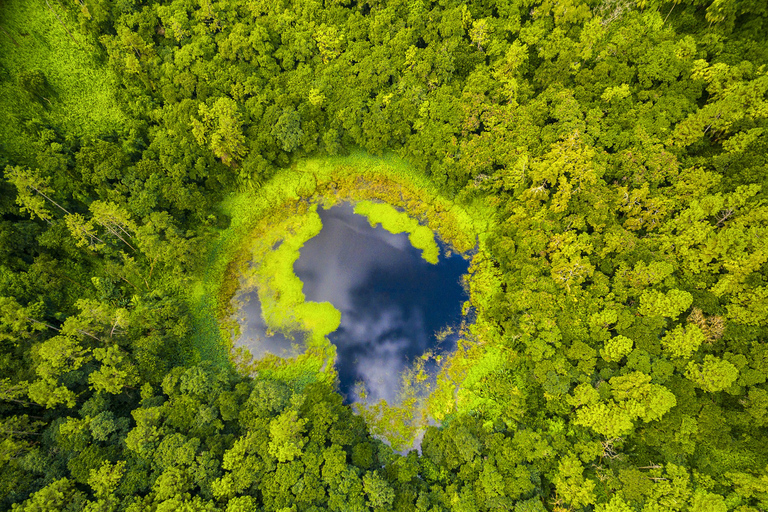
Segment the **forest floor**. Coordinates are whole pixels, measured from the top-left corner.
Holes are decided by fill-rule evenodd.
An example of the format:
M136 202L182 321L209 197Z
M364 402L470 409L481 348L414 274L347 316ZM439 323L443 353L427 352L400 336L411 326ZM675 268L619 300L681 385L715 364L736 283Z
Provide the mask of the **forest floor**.
M63 133L89 138L107 134L120 130L126 119L113 98L113 75L104 64L100 63L94 45L81 34L76 22L54 3L44 0L5 0L0 13L0 110L7 121L0 126L2 144L15 153L26 151L24 161L33 159L32 151L23 130L23 125L45 119ZM42 99L20 92L15 85L16 78L21 71L41 71L47 79L47 93L52 97ZM30 110L30 103L36 107Z

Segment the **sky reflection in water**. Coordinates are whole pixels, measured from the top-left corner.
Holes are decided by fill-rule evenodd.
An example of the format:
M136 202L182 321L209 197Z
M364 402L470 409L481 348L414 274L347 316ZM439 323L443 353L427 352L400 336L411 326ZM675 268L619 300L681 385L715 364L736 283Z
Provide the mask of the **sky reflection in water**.
M235 299L239 304L237 319L240 326L240 337L235 341L234 346L247 348L255 359L260 359L268 353L287 358L297 356L303 349L303 336L299 333L291 333L285 334L277 331L267 334L267 326L262 315L260 302L256 290L249 290L244 292L241 290L236 294Z
M322 231L303 246L293 269L304 284L303 290L307 301L328 301L341 311L341 326L329 336L337 348L337 368L339 372L341 392L346 395L348 402L357 400L353 394L356 381L364 381L370 400L385 399L391 403L397 398L402 373L413 361L427 350L436 346L434 334L448 326L457 326L461 320L461 304L467 298L460 284L461 276L467 272L468 263L458 254L446 259L444 247L438 265L431 265L421 258L421 252L412 247L406 234L392 234L380 227L372 228L365 217L354 214L352 205L346 204L319 211L323 224ZM277 332L267 336L256 291L238 295L237 300L244 303L239 314L242 335L235 346L245 346L258 359L269 353L285 357L295 356L299 349L300 335L293 337Z
M437 266L423 261L420 251L412 247L406 234L392 234L380 227L372 228L365 217L353 214L352 205L340 205L327 210L318 209L324 225L321 233L305 244L293 269L304 284L307 301L328 301L341 311L341 325L329 338L337 347L337 364L342 392L350 402L356 381L363 380L371 400L383 398L389 401L396 399L402 371L416 358L435 345L434 334L449 325L457 325L461 319L461 304L467 298L460 284L461 275L467 272L468 262L458 255L446 259L443 253Z

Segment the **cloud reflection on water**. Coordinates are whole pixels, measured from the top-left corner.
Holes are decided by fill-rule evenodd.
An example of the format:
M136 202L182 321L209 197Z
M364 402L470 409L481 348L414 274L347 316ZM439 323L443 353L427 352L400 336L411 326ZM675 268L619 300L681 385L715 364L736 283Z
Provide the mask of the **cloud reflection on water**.
M262 315L261 305L256 290L241 290L235 298L235 302L239 303L237 318L241 335L235 342L234 346L248 349L255 359L260 359L268 353L285 358L294 357L302 351L303 342L300 334L292 336L277 331L269 332L265 321Z
M337 348L337 362L341 390L349 402L357 400L354 389L357 381L364 381L369 401L384 399L391 403L397 400L403 372L428 349L435 348L435 333L461 321L461 303L467 299L460 284L461 275L467 272L468 264L461 256L441 257L439 265L432 265L423 260L420 251L412 247L406 234L392 234L380 227L372 228L365 217L354 214L352 205L346 204L318 211L324 225L320 234L306 242L294 267L296 274L302 281L306 300L318 302L328 301L341 311L341 326L329 336ZM242 335L234 345L246 347L257 359L269 353L284 357L294 357L301 349L300 333L293 338L277 331L268 336L256 291L242 290L235 299L243 304L237 313Z
M392 234L380 227L371 228L366 218L352 214L352 205L342 205L326 210L318 210L324 224L321 233L304 245L294 269L304 284L306 299L312 301L328 301L341 311L341 326L329 337L337 348L337 364L342 392L351 400L355 382L363 380L370 400L386 399L390 403L397 398L403 371L434 343L434 333L460 321L461 303L466 298L460 284L460 276L466 272L468 263L459 256L448 258L443 257L438 265L432 265L423 260L419 251L412 247L406 234Z

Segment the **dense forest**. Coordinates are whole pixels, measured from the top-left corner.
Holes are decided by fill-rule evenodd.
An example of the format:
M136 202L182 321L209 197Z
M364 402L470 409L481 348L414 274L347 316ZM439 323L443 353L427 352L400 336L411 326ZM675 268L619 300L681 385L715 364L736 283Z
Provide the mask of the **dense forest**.
M0 0L0 509L19 511L429 511L760 512L768 508L768 188L768 3L759 0ZM219 205L234 193L261 190L277 173L308 158L344 156L356 152L398 155L451 201L484 204L493 212L468 279L475 319L442 369L458 386L437 386L444 399L418 450L400 454L373 432L366 418L344 404L332 380L265 372L248 373L199 349L201 333L188 291L206 270L206 252L232 221Z

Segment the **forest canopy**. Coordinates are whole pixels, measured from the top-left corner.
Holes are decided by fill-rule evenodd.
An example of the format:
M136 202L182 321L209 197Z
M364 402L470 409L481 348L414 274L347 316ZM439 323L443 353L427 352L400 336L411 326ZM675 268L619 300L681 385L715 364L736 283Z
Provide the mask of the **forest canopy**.
M758 512L768 509L768 209L768 4L760 0L118 0L0 0L0 510L209 511L629 511ZM279 371L243 372L214 343L222 325L197 311L196 294L210 269L212 249L237 219L225 206L238 194L257 194L310 159L361 155L404 162L444 200L456 205L481 204L489 211L467 279L474 322L462 330L457 350L444 359L427 408L431 423L418 450L400 454L383 440L373 421L345 406L333 380L301 365ZM360 174L361 190L378 179Z

